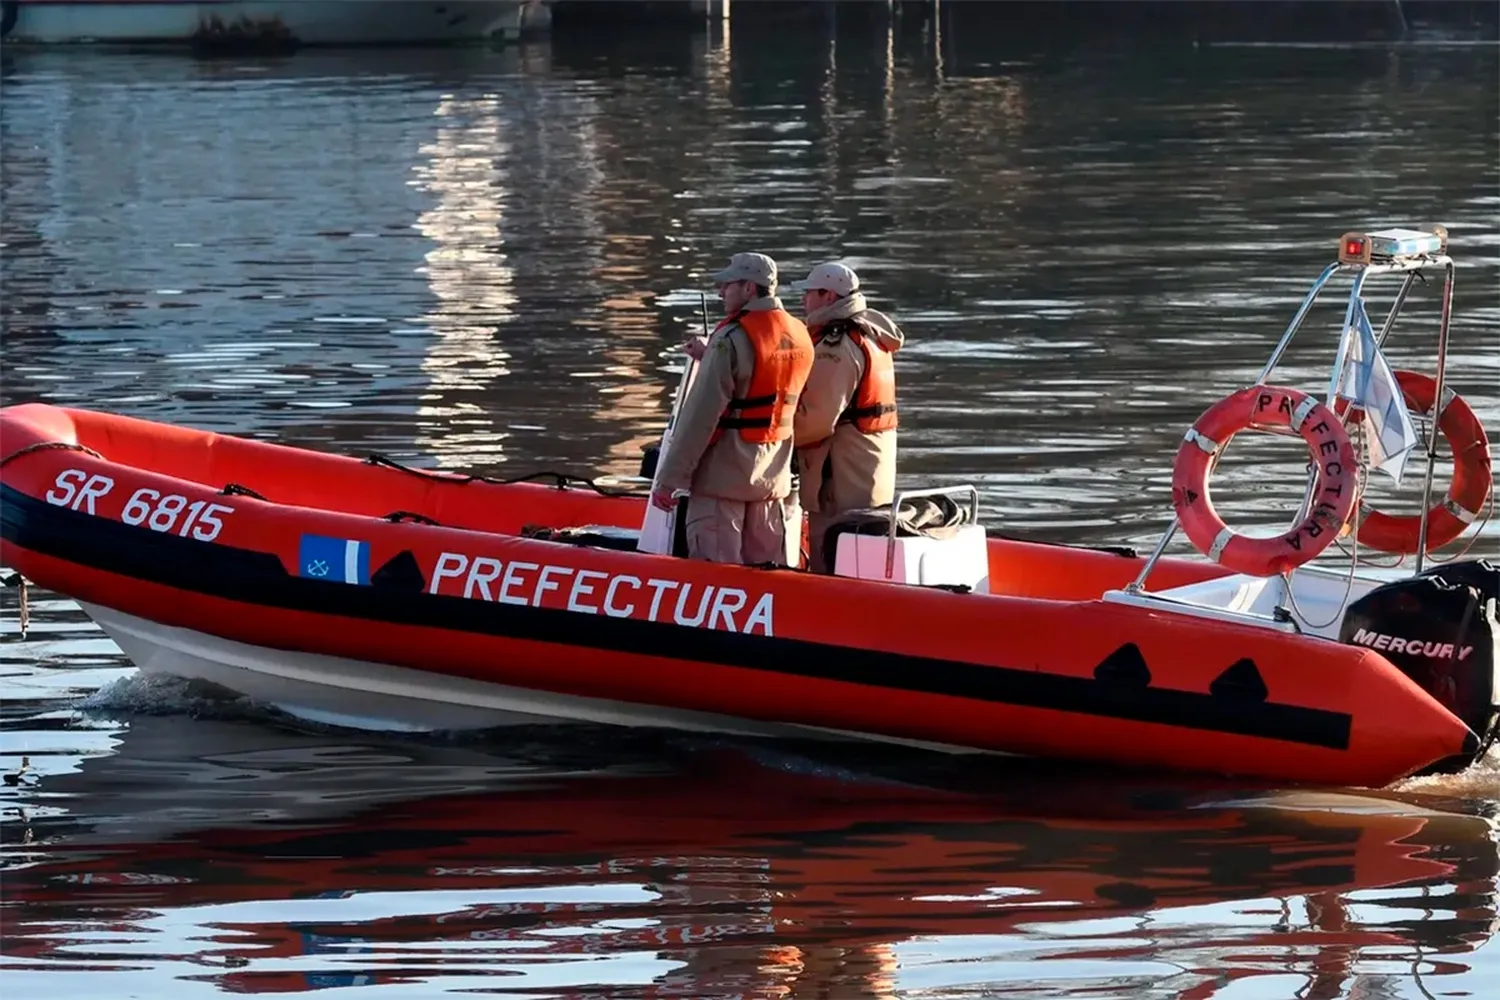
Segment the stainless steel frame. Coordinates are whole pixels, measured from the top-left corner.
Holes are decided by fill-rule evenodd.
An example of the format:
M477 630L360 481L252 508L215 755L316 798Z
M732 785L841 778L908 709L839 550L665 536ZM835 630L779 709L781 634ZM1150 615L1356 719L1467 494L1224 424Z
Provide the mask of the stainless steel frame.
M1455 265L1446 252L1446 236L1444 232L1444 252L1424 256L1391 258L1368 263L1343 262L1336 260L1325 268L1312 285L1257 378L1256 385L1265 383L1286 352L1315 300L1334 275L1346 271L1352 273L1352 282L1335 358L1331 371L1325 403L1331 406L1344 377L1350 346L1350 333L1361 291L1367 277L1384 274L1403 274L1405 279L1377 336L1378 343L1383 346L1415 280L1425 268L1444 267L1445 277L1437 352L1436 395L1427 443L1427 462L1423 481L1416 572L1421 572L1425 555L1429 508L1443 398ZM1175 513L1136 579L1124 587L1127 593L1144 594L1147 579L1181 525ZM1313 493L1316 473L1312 472L1303 505L1304 509ZM1226 442L1210 466L1210 475L1230 443Z
M1416 572L1421 572L1425 553L1428 525L1428 513L1441 415L1445 407L1444 395L1446 359L1452 310L1452 299L1454 283L1454 268L1451 260L1445 260L1446 268L1439 333L1436 381L1432 417L1430 421L1428 448L1428 460L1424 475L1416 563Z

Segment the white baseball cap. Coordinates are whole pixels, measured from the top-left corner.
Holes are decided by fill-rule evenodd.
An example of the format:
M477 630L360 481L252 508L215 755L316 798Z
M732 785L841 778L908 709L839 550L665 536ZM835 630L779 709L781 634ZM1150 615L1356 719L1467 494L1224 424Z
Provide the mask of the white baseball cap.
M850 268L842 264L830 262L816 266L803 281L792 282L788 287L800 293L815 289L831 291L841 296L847 296L858 290L860 286L857 274Z

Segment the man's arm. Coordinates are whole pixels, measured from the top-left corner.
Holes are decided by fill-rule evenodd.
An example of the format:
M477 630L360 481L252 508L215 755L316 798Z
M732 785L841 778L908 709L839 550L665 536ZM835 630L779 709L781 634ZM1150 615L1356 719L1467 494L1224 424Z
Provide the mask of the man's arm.
M814 365L797 404L794 425L794 441L797 448L811 447L825 440L834 433L839 415L851 404L862 372L863 353L845 337L834 343L823 342L816 347Z
M657 473L657 493L669 494L675 490L688 488L712 434L734 395L735 371L735 349L730 337L739 328L731 324L715 334L707 346L689 392L680 409L669 446Z

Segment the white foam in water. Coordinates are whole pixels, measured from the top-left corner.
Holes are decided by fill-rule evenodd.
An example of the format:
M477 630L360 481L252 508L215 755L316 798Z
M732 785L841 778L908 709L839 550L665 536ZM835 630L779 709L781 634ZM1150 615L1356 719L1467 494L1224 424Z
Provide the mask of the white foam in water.
M1500 745L1490 747L1484 757L1457 774L1438 774L1409 778L1391 786L1394 790L1475 797L1494 800L1500 797Z
M185 714L198 718L240 718L250 715L270 714L271 709L260 706L252 700L203 681L186 679L170 675L136 673L113 681L79 701L75 707L82 712L118 712L137 715L162 715Z

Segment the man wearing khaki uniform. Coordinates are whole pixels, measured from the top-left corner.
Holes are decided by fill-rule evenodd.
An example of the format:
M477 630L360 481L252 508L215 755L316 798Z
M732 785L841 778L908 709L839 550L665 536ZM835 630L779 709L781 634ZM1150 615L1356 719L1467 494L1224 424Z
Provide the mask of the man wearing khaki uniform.
M661 461L651 502L664 510L675 508L674 492L688 490L686 533L689 557L718 562L788 566L799 563L801 511L792 492L793 423L796 404L812 366L813 347L805 326L784 309L775 294L778 268L770 257L757 253L739 253L714 278L727 315L700 350L689 350L702 361L678 413L671 441Z
M842 264L828 263L815 267L806 279L790 286L803 293L805 321L815 345L814 366L798 404L794 430L802 506L808 511L809 570L830 573L832 552L825 559L824 533L839 516L849 510L883 506L894 501L897 427L893 355L904 343L904 334L889 316L868 307L855 272Z

